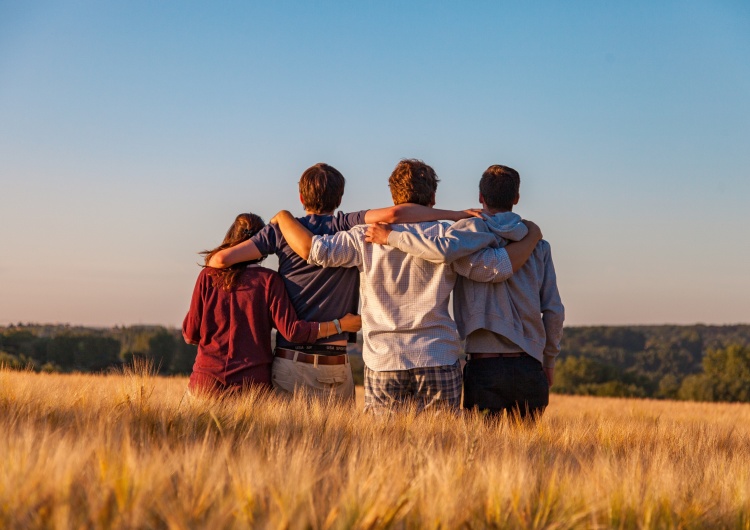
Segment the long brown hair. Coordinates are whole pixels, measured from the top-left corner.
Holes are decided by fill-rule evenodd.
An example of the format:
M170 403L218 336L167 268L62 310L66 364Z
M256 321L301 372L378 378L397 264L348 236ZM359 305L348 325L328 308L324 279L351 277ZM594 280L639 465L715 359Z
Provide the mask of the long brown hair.
M211 257L219 251L232 247L248 239L254 235L264 227L265 223L262 218L257 215L250 213L242 213L237 216L227 232L221 245L213 249L200 252L205 258L205 262L204 267L208 266ZM257 260L238 263L224 269L214 269L215 273L215 285L219 285L225 290L231 290L235 285L239 274L248 264L261 262L262 258Z

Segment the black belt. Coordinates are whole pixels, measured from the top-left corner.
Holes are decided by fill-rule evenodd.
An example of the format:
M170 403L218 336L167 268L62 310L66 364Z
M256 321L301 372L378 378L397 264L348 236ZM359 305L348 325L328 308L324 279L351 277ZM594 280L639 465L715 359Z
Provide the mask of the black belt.
M522 357L528 355L524 352L516 352L512 353L471 353L467 354L469 360L483 359L492 358L515 358Z

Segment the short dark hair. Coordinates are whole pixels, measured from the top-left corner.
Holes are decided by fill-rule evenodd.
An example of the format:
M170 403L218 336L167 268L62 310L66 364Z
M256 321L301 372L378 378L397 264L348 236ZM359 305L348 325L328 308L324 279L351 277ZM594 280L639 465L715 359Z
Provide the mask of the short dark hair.
M299 189L305 209L317 213L331 212L340 206L345 186L345 178L336 168L324 163L318 163L305 170L299 181Z
M389 179L389 184L394 204L413 203L428 206L432 204L439 180L433 168L418 159L403 159L396 166Z
M520 176L518 172L512 168L500 165L492 165L482 175L479 186L480 192L486 205L490 208L495 209L512 210L514 203L519 196L520 180Z

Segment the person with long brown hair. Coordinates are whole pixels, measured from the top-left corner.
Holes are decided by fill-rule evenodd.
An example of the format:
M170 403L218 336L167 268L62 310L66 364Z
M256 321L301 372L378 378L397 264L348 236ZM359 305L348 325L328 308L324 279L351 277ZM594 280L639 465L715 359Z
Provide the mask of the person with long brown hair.
M206 266L217 251L229 248L247 240L266 225L256 214L244 213L238 215L230 227L221 245L212 250L202 252L205 262L195 286L189 311L183 323L182 331L186 342L199 345L189 384L190 391L235 392L254 385L271 388L271 367L273 360L271 344L271 331L274 327L289 341L308 343L339 333L338 329L356 333L361 327L361 317L350 313L331 322L309 322L298 319L279 273L258 265L261 259L239 263L224 269L216 269Z

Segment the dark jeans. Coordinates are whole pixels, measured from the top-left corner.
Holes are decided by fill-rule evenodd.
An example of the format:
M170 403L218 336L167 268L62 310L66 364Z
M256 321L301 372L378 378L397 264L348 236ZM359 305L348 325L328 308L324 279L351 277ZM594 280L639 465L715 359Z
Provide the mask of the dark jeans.
M540 362L527 354L520 357L501 357L469 360L464 367L464 408L469 410L475 407L493 416L502 415L504 411L524 419L528 417L537 418L542 415L549 401L549 384Z

